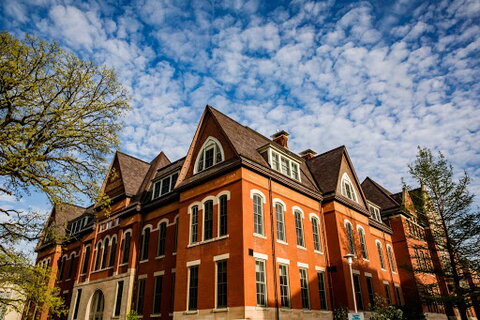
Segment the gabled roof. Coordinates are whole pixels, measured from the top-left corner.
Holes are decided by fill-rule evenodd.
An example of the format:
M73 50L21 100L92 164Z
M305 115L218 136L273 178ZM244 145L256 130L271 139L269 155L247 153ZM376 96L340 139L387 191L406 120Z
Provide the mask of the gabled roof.
M319 155L307 161L308 166L312 173L317 183L324 195L335 192L337 186L343 154L345 150L345 146L341 146L336 148Z
M282 147L266 137L248 127L241 124L212 107L207 105L201 119L195 135L186 158L184 167L181 172L186 174L186 169L191 163L194 156L192 153L201 126L206 116L211 115L213 119L217 122L219 130L221 130L227 140L230 144L237 158L245 158L269 170L272 170L266 159L260 153L258 149L269 144L275 144L276 147L284 152L297 158L300 164L301 178L301 184L312 190L319 191L304 159L293 153L289 150ZM193 176L183 183L189 183L196 179L215 171L212 167L212 171L206 171ZM179 183L182 183L183 175L179 179ZM219 163L218 168L223 167ZM285 176L286 179L291 179L289 178Z
M137 193L136 200L140 200L145 192L150 189L151 184L151 180L155 178L158 170L164 167L169 165L171 163L167 156L162 151L150 162L149 167L146 173L143 178L143 180L139 188Z
M386 210L394 208L399 208L402 200L401 193L394 195L386 189L369 177L367 177L362 183L362 188L368 200L377 205L383 210Z
M116 154L120 167L120 172L125 190L125 194L128 196L135 196L138 192L141 185L150 167L150 164L144 161L129 155L125 154L121 152L117 151Z

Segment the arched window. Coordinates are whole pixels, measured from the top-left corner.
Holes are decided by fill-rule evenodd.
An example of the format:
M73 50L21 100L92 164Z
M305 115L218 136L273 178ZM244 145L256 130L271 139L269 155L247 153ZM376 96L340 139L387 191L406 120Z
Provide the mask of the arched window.
M255 234L264 235L264 219L263 204L263 200L261 196L257 194L253 194L253 200L254 222L254 232Z
M90 308L90 314L89 319L92 320L103 320L104 302L104 296L102 292L103 291L98 290L94 292L94 296L93 296Z
M75 263L75 253L72 253L70 256L69 268L68 269L67 275L67 279L71 279L71 278L73 274L73 270Z
M197 207L196 205L192 207L190 213L191 214L190 219L190 243L196 243L198 240L198 205Z
M227 235L228 230L227 227L227 195L224 194L219 197L219 236L223 236Z
M158 248L157 249L157 256L161 256L165 255L165 248L166 238L167 226L167 222L165 221L161 223L160 222L159 229Z
M64 271L66 262L66 258L68 257L64 256L61 259L60 264L58 276L58 280L63 280Z
M111 267L113 267L115 263L117 247L117 241L116 237L113 237L112 240L110 252L109 265Z
M102 243L101 241L97 243L96 255L95 264L95 270L99 270L101 265L102 249Z
M275 205L276 214L277 230L277 240L278 240L286 242L285 223L285 213L284 215L285 210L284 206L280 203L278 201Z
M204 217L203 230L203 240L208 240L213 238L213 200L207 200L204 204L204 212L203 219Z
M347 239L348 245L349 253L354 254L356 254L355 247L354 237L353 233L353 229L352 225L349 221L345 221L345 226Z
M197 157L194 173L202 171L214 165L223 161L224 157L223 150L218 140L210 136L205 142L202 147Z
M148 226L146 229L145 227L142 233L141 252L140 260L146 260L148 259L149 245L150 233L150 229Z
M102 269L106 267L107 265L107 260L109 249L108 251L109 242L109 238L106 238L104 242L103 249L102 264L101 262Z
M295 221L296 234L297 244L298 246L305 247L304 238L303 226L302 217L302 212L298 210L296 210L294 211Z
M393 250L391 246L389 245L387 245L387 253L392 272L397 272L395 262L393 254ZM426 262L425 264L427 265Z
M359 236L361 251L362 256L364 259L368 259L368 253L366 244L365 233L363 227L359 226L357 228Z
M376 244L379 256L381 268L384 269L385 269L385 263L383 251L382 246L383 245L379 242L381 241L376 240Z
M123 248L122 253L122 263L128 263L129 261L129 257L131 242L131 232L129 231L124 234L124 236L122 248Z
M321 243L320 238L320 225L318 219L315 217L313 217L311 221L312 225L312 229L314 246L314 250L318 251L322 251Z
M175 253L177 252L178 238L178 214L174 219L174 240L173 245L172 252Z
M352 183L347 173L344 173L342 177L341 184L341 191L344 196L358 203L356 193Z

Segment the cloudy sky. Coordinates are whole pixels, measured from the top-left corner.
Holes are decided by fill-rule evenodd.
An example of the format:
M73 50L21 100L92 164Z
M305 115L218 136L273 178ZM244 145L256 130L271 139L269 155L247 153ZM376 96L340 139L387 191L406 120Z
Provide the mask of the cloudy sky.
M291 133L289 146L296 153L310 147L320 153L346 144L360 179L370 176L392 191L400 190L401 177L408 177L406 166L415 158L417 144L444 152L459 171L465 170L474 178L472 190L480 196L480 0L430 1L400 0L333 2L236 0L186 1L153 0L121 1L18 0L0 2L0 28L23 38L25 31L48 40L55 40L78 55L115 68L132 96L132 111L125 117L125 126L121 134L121 150L149 161L162 150L173 160L185 154L205 105L210 104L235 119L267 136L283 128Z

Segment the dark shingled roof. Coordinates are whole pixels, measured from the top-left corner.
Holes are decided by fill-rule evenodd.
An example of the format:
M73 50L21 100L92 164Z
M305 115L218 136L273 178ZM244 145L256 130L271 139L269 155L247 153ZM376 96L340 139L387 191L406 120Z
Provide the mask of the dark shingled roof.
M169 165L170 161L164 153L165 152L161 152L150 162L149 167L140 186L138 190L137 196L135 198L136 200L140 200L143 195L146 191L150 189L150 183L152 179L156 176L157 172L159 169Z
M345 146L341 146L336 148L319 155L307 161L307 163L321 190L325 195L335 192L338 182L339 173L342 161L343 154L345 150Z
M275 144L276 147L297 159L300 163L301 179L301 184L310 189L318 191L318 189L304 159L287 149L282 147L271 140L250 128L241 124L222 113L211 106L207 106L208 112L209 110L231 143L236 153L240 156L249 159L269 169L271 168L263 156L256 150L268 144Z
M382 208L382 210L388 209L400 206L401 198L401 192L400 195L400 199L395 199L390 191L389 191L377 183L373 180L371 178L367 177L361 184L364 193L368 200Z
M150 164L144 161L129 155L125 154L121 152L117 151L116 155L118 159L120 168L120 172L125 190L126 196L135 196L138 192L141 185L150 167Z

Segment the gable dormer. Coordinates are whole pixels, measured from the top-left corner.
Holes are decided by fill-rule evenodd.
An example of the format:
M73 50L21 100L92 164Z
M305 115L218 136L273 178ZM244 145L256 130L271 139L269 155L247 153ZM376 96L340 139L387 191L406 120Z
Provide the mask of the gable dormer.
M336 194L341 196L347 199L353 203L367 210L368 210L368 206L356 174L352 164L348 155L345 148L343 152L341 162L339 169L336 190Z
M280 148L273 144L268 144L258 150L266 159L270 167L274 170L286 176L299 182L301 182L300 168L301 164L300 162L301 160L297 157L292 155L284 149Z

